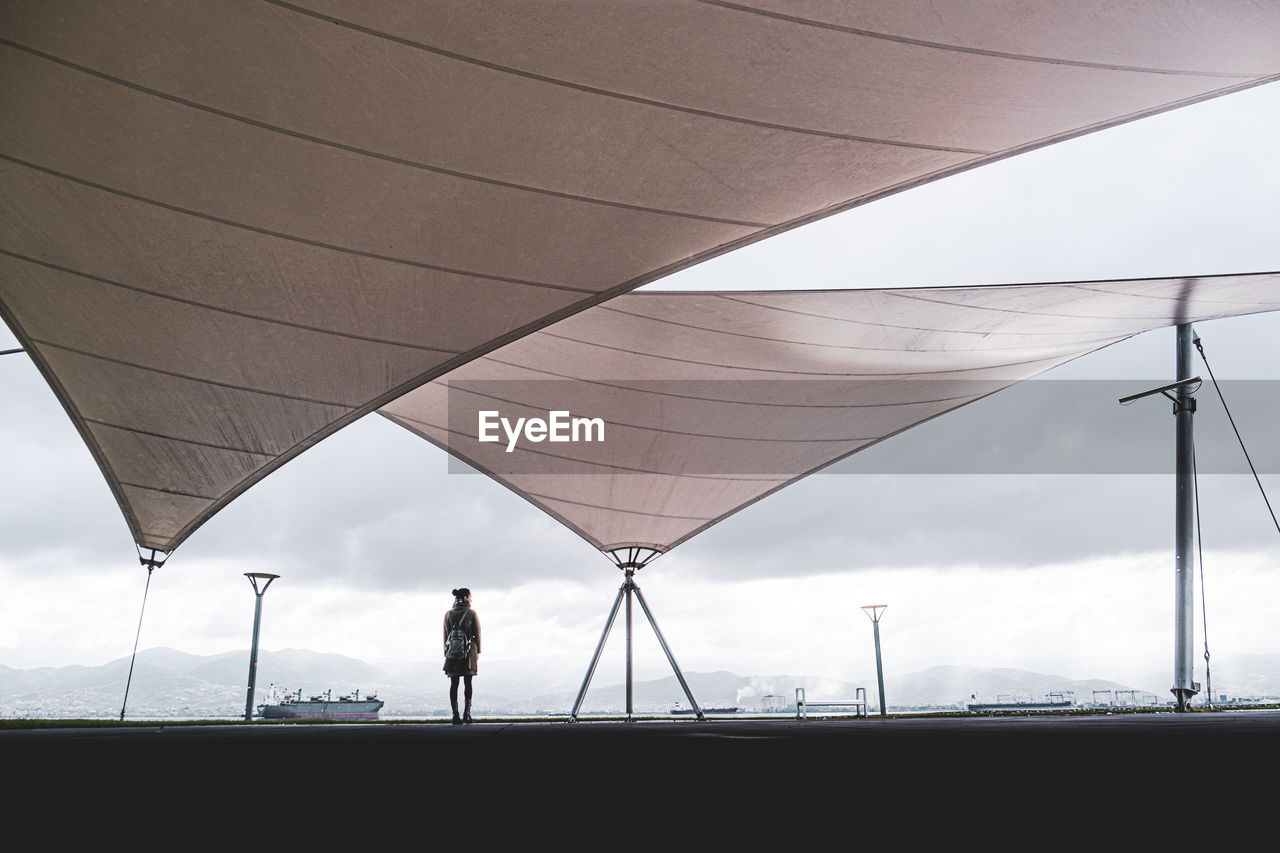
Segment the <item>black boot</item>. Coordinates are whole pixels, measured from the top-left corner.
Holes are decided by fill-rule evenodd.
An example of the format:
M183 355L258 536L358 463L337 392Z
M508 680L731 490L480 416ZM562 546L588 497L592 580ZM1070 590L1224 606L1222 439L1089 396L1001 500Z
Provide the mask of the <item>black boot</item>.
M456 703L452 707L452 724L456 725L461 724L462 721L459 715L458 709Z
M467 703L464 711L462 721L466 724L472 724L472 719L470 711L470 703Z

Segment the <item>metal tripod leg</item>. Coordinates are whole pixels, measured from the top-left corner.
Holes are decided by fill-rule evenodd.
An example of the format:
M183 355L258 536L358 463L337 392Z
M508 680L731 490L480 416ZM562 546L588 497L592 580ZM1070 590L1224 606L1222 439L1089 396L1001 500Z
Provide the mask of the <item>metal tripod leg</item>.
M626 595L626 632L626 711L628 723L632 720L633 708L632 626L631 597L633 593L639 602L698 720L704 720L705 716L694 697L638 586L633 579L634 569L626 568L626 577L615 599L604 629L569 717L569 722L576 722L579 711L623 599Z
M604 646L618 612L623 596L627 589L627 583L623 584L617 595L598 644L574 704L569 719L570 723L576 721L578 713L595 670L597 666Z
M638 586L632 580L631 585L634 590L635 595L656 635L691 706L695 712L697 719L701 720L705 719L704 714L694 698L673 655L668 646Z

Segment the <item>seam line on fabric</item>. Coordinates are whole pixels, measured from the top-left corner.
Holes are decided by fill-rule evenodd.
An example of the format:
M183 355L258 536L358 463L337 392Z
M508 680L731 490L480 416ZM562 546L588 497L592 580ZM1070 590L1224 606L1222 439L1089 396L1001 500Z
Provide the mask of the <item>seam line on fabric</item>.
M683 478L726 482L777 482L780 476L756 475L677 474L640 468L620 466L568 457L529 447L521 447L522 452L528 453L552 459L605 470L597 474L582 473L568 474L555 474L559 476L600 476L609 472L616 472L673 477L678 476ZM386 413L384 417L421 426L427 429L436 430L451 435L462 435L469 438L469 434L414 417L398 413ZM455 454L463 462L471 462L470 458L459 454ZM526 476L537 476L539 472L529 472ZM520 476L507 474L494 476Z
M789 374L805 376L856 377L862 376L879 379L921 375L917 372L907 372L899 374L876 374L799 371L791 371L709 362L702 360L681 358L653 353L641 353L611 345L577 339L566 335L556 334L545 329L540 332L547 337L583 345L672 362L696 364L702 366L764 373ZM954 369L946 372L951 373L969 373L979 371L1018 367L1051 361L1058 356L1014 362ZM870 350L874 352L894 352L891 350ZM1112 340L1110 337L1100 340Z
M43 267L117 288L151 297L221 314L343 339L430 352L436 352L451 356L462 355L461 351L353 334L264 316L222 307L127 284L1 248L0 254Z
M0 152L0 159L64 180L141 203L200 219L282 240L349 255L415 268L435 271L466 277L547 289L594 295L599 292L588 288L534 281L458 269L341 246L285 233L193 210L102 184Z
M273 460L278 454L267 451L262 451L245 448L228 446L145 430L111 422L98 418L83 417L84 422L94 424L107 428L177 443L236 453L262 457Z
M805 128L717 113L576 83L464 55L364 26L345 19L307 9L281 0L263 0L269 3L294 12L319 19L371 36L454 60L537 81L616 99L728 122L819 137L895 147L973 155L989 156L996 152L986 150L899 141Z
M77 355L134 369L163 375L187 381L248 393L297 402L324 406L349 411L356 409L354 405L286 394L204 378L192 376L164 369L118 359L38 338L32 337L31 341L41 346L73 353Z
M1045 337L1075 337L1079 332L1014 332L955 329L943 329L928 327L913 327L819 314L738 299L725 295L724 300L768 310L827 320L833 322L911 331L922 331L946 334L969 335L983 339L1003 335L1028 337L1032 334ZM692 324L620 309L609 303L605 303L597 307L604 310L639 319L692 330L769 343L865 352L880 352L887 351L878 348L779 338L748 334ZM988 347L984 351L997 352L1024 347ZM984 306L967 306L977 310L985 310Z
M329 148L405 167L469 181L566 200L587 203L654 215L675 217L750 228L769 228L775 223L742 221L709 215L678 211L588 196L517 183L470 173L383 153L290 129L168 93L105 73L0 37L0 43L84 74L92 76L131 90L263 130Z
M566 381L578 382L605 388L612 388L632 393L648 394L675 399L717 403L750 405L754 407L767 407L822 410L833 409L882 408L886 405L917 405L923 403L945 402L957 399L967 399L969 395L891 404L870 404L866 407L831 404L793 404L758 401L749 403L717 397L707 397L651 390L603 380L583 378L496 358L492 355L485 355L481 360L525 370ZM868 379L853 379L848 381L866 381L873 382L922 374L910 374L882 375L860 374ZM468 383L510 380L462 379L453 380L446 376L436 381L451 389L453 381ZM670 380L698 382L722 380L709 379L705 380ZM770 381L791 382L796 381L789 379L749 381ZM817 382L842 380L812 380ZM980 380L956 380L961 381L984 381ZM459 386L460 391L467 390Z
M119 484L123 487L174 495L212 502L220 501L220 497L215 497L183 491L175 489L156 486L152 486L120 480Z
M1252 79L1260 75L1243 72L1221 72L1136 66L1080 60L1074 60L962 46L863 29L747 6L727 0L698 0L703 4L779 20L791 23L862 37L919 47L1024 62L1057 65L1090 69L1152 74L1237 79Z
M983 306L983 310L1012 315L1046 317L1057 319L1088 320L1093 321L1110 319L1106 317L1084 315L1056 313L1044 311L1023 310L990 306ZM889 295L913 301L942 305L949 307L972 307L941 299L918 295L911 289L902 290L884 291ZM1153 296L1144 294L1126 293L1116 294L1112 291L1099 291L1094 288L1092 292L1099 292L1125 296L1132 298L1163 302L1185 302L1182 297ZM1063 282L1052 286L1089 292L1089 288L1073 282ZM1141 322L1151 322L1163 325L1167 323L1167 317L1144 317L1142 318L1125 318ZM1198 280L1198 276L1182 276L1175 279L1181 281L1189 279ZM1161 280L1170 281L1175 278L1165 278Z
M837 443L855 441L868 441L875 437L803 439L731 436L675 430L613 420L608 425L631 429L675 435L743 441L810 443ZM850 411L932 405L972 400L977 395L969 394L952 397L884 403L815 406L802 404L771 403L771 407L796 410L821 409ZM694 397L687 395L676 395L645 389L626 389L631 391L673 399L686 399L723 405L738 405L756 408L759 404L754 401ZM527 402L506 398L461 385L450 384L449 393L469 394L487 400L528 408L538 408ZM471 380L468 385L492 381L505 382L510 380ZM580 380L589 384L595 384L604 387L618 387L586 380ZM992 393L989 389L983 389L982 394ZM791 380L777 380L787 382Z
M666 514L626 509L608 506L601 506L580 501L576 501L561 497L555 497L527 490L524 494L537 498L542 501L550 503L563 503L577 506L581 506L633 516L637 516L684 521L697 521L702 522L710 520L709 517Z

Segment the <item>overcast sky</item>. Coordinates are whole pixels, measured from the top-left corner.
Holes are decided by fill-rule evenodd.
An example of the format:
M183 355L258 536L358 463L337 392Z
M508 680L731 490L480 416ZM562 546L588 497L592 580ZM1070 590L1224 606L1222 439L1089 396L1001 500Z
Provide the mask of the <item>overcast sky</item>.
M1173 663L1173 483L1170 474L1003 475L863 473L852 470L810 477L746 509L652 562L636 578L683 670L829 676L875 687L873 631L861 605L886 604L880 631L887 676L948 664L1008 667L1168 689ZM200 655L249 648L254 599L245 571L280 573L264 600L260 646L340 653L378 664L438 659L440 620L454 586L469 585L486 633L480 673L536 673L548 690L578 687L622 578L604 554L484 476L450 473L444 453L374 414L331 437L248 491L184 542L151 580L139 647L169 646ZM935 286L1280 271L1275 199L1280 195L1280 85L1273 84L1056 145L897 195L682 272L648 289L752 289ZM103 663L131 654L147 577L119 509L78 434L25 355L0 357L4 413L0 427L0 665L19 668ZM1280 536L1251 475L1201 476L1205 614L1214 670L1246 654L1280 652ZM1218 380L1280 379L1280 317L1273 314L1197 325ZM1160 329L1054 370L1044 378L1110 380L1133 393L1173 379L1173 334ZM1273 506L1280 505L1275 423L1266 393L1223 387ZM1117 444L1172 443L1173 420L1162 397L1098 414L1142 425L1115 434ZM1239 449L1208 381L1199 393L1198 441ZM635 660L638 678L667 676L671 671L637 608ZM592 684L621 682L623 635L618 625ZM986 415L1008 442L1053 425L1051 410L1035 422ZM1202 681L1204 627L1197 575L1195 677ZM799 620L809 638L799 645L787 626ZM17 345L0 326L0 350Z

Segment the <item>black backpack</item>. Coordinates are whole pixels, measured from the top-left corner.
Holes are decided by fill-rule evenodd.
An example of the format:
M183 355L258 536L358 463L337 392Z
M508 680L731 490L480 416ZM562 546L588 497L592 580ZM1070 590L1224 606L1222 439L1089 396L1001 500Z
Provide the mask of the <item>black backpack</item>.
M447 633L445 645L445 658L449 660L463 660L467 658L471 641L469 634L462 627L468 613L464 613L452 629Z

